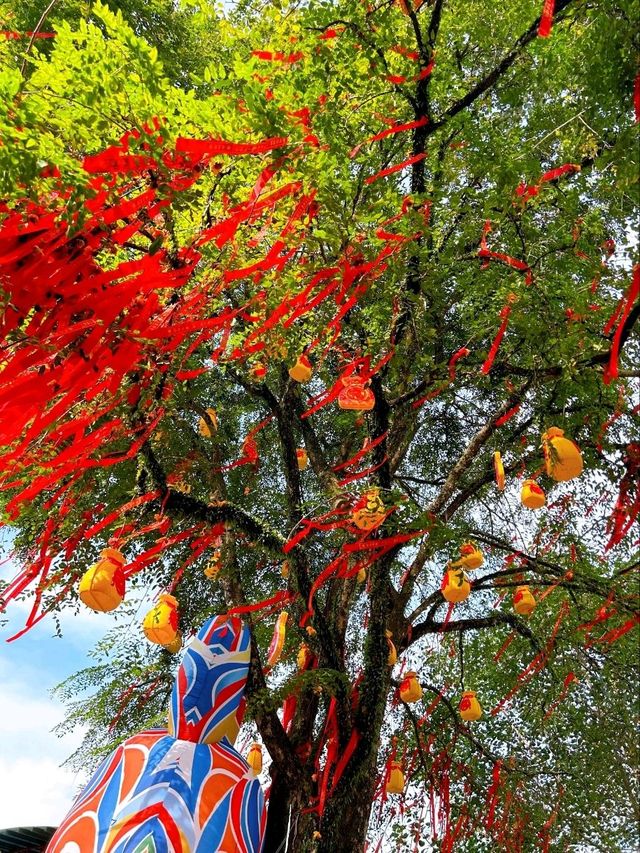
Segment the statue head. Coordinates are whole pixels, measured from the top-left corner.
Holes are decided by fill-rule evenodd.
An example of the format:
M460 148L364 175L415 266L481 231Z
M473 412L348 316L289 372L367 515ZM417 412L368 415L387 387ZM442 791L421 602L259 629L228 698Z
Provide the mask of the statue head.
M233 745L244 714L244 693L250 661L250 631L238 617L218 616L207 620L185 653L174 683L169 712L168 733L178 739L203 743L216 743L225 738Z

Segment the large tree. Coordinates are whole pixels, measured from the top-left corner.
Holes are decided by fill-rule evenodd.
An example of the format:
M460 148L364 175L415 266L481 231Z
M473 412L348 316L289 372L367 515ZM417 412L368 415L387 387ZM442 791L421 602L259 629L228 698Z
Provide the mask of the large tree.
M69 725L90 724L76 761L86 766L141 726L161 721L176 659L141 636L138 602L170 589L178 599L184 637L213 612L243 612L254 634L247 709L271 759L266 849L362 851L367 837L407 850L631 849L640 812L636 771L638 564L640 437L638 426L638 271L633 273L638 162L637 1L555 0L518 0L493 8L479 0L254 4L246 1L223 14L196 3L83 5L62 0L57 4L1 3L9 36L0 47L0 285L3 301L0 383L1 502L22 570L2 595L34 599L26 629L51 613L63 628L77 599L78 580L104 546L125 554L128 594L92 668L68 681ZM546 473L540 436L557 426L581 446L586 470L565 486ZM439 587L446 567L470 539L485 553L466 601L449 608ZM364 531L354 520L372 487L385 505L381 524ZM481 722L465 724L456 708L463 688L475 689L485 711ZM265 668L276 614L289 613L282 660ZM523 478L534 477L547 493L546 507L534 512L519 503ZM539 603L529 618L514 613L512 593L527 583ZM398 685L414 669L424 692L418 704L401 700ZM405 797L384 791L394 759L405 769ZM366 414L339 408L349 386L374 405ZM311 359L312 378L301 384L288 374L300 355ZM495 451L503 456L506 490L495 484ZM388 665L392 642L400 660Z

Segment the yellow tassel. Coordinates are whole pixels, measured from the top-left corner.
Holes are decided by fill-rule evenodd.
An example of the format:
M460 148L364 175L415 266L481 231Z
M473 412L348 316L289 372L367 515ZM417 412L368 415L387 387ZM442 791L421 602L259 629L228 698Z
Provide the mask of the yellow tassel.
M248 765L256 776L261 773L263 764L262 752L262 748L260 744L254 741L251 746L246 760Z

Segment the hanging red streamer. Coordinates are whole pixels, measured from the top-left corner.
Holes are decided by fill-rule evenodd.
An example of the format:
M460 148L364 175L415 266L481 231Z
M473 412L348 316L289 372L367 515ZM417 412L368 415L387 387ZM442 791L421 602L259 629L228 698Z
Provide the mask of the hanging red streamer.
M458 360L468 355L471 351L466 347L462 347L453 354L448 363L449 377L450 381L453 381L455 378L456 370L455 366Z
M506 330L511 309L511 306L505 306L501 311L499 316L502 318L502 323L496 335L489 351L486 359L482 366L481 371L484 374L488 374L493 364L501 342Z
M365 184L370 184L379 179L403 170L404 169L422 160L426 157L426 153L420 153L408 158L404 161L393 166L384 169L365 179Z
M634 304L640 297L640 264L637 264L633 270L632 282L626 295L621 303L621 310L619 316L618 325L613 338L609 363L605 369L603 376L604 383L608 385L614 379L618 377L618 361L622 332L626 321L630 314Z
M538 36L545 38L550 35L552 28L555 5L555 0L545 0L539 25L538 32Z

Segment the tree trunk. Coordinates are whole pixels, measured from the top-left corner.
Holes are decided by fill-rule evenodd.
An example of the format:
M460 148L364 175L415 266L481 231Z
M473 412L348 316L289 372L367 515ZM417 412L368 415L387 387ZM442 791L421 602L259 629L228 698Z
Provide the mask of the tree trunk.
M328 799L321 822L316 813L304 813L306 804L301 801L300 792L291 792L277 774L273 778L269 799L268 816L263 853L284 853L285 847L288 853L361 853L364 849L377 779L375 754L369 765L358 774L358 778L346 792L342 786L338 795ZM320 830L320 838L314 838L315 830Z
M363 767L347 790L340 786L337 795L329 800L320 826L321 836L317 848L318 853L360 853L364 850L377 780L375 753L368 764Z
M285 845L281 844L286 838L288 825L290 804L290 791L281 776L276 771L273 775L269 794L268 811L263 853L276 853L285 849Z
M273 775L268 804L268 813L264 844L262 853L283 853L286 848L288 853L308 853L317 849L312 835L317 828L317 815L303 811L308 805L301 790L291 791L282 777L275 771Z

